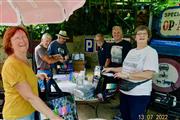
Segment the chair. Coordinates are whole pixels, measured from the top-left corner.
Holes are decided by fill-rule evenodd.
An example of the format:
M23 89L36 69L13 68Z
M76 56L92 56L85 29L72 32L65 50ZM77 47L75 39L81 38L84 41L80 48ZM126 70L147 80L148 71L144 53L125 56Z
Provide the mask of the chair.
M34 73L37 73L37 67L35 59L35 55L36 54L32 55L32 66Z
M0 89L0 119L4 118L2 116L2 111L4 103L4 90L2 89Z
M2 116L2 111L4 103L4 92L2 82L2 77L0 73L0 81L1 79L0 83L1 81L0 94L0 119L4 118Z
M100 76L96 90L95 94L96 92L96 94L101 93L102 93L103 97L103 99L106 100L104 101L109 100L114 97L115 93L116 94L118 90L118 80L114 79L114 77L112 76L108 76L101 74L101 78Z

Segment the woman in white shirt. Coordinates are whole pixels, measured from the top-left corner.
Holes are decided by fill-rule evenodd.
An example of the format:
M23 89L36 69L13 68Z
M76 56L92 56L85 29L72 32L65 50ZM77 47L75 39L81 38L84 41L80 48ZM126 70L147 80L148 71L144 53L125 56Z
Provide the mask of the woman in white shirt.
M135 33L135 39L137 43L137 47L134 49L130 50L125 59L123 63L122 67L116 68L117 69L113 68L104 69L105 73L111 71L115 72L114 77L119 79L120 81L120 89L121 93L120 106L120 111L124 120L133 120L146 119L145 116L145 112L150 100L151 93L152 89L152 78L154 74L154 73L158 72L158 55L156 51L156 50L149 46L148 47L148 42L151 36L151 33L147 26L141 25L136 28Z

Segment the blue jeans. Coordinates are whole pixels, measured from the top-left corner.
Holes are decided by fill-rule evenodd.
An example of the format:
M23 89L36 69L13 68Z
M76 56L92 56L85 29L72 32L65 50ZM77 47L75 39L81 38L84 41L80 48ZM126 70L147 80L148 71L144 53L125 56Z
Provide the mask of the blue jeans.
M145 116L145 113L148 105L150 101L150 96L136 96L126 95L122 93L121 92L120 99L120 111L122 115L123 120L140 120L141 117Z
M34 111L33 113L24 117L16 119L17 120L35 120L35 116Z
M44 92L45 89L44 80L39 79L38 82L39 87L41 92ZM38 70L37 73L46 73L48 77L52 77L52 73L51 70Z

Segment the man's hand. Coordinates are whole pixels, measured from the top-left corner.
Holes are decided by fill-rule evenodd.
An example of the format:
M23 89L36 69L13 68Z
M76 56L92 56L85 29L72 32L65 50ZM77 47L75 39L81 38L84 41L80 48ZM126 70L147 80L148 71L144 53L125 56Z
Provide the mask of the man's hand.
M63 57L59 59L59 62L64 63L65 61Z
M53 55L52 57L58 60L60 61L58 62L64 63L65 62L64 57L59 54L55 54L57 55Z
M59 54L55 54L57 55L52 55L53 58L58 59L62 59L63 57Z
M61 56L60 54L56 54L51 56L54 58L57 58Z
M69 57L67 54L64 58L64 61L66 61L70 58Z

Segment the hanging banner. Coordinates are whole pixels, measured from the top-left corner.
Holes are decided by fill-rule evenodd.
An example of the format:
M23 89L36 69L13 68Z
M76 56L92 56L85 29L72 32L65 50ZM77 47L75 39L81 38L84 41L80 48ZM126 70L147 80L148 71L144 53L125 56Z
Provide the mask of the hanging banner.
M180 38L180 6L175 6L177 7L168 8L163 11L161 15L160 24L160 33L163 37L172 38Z

